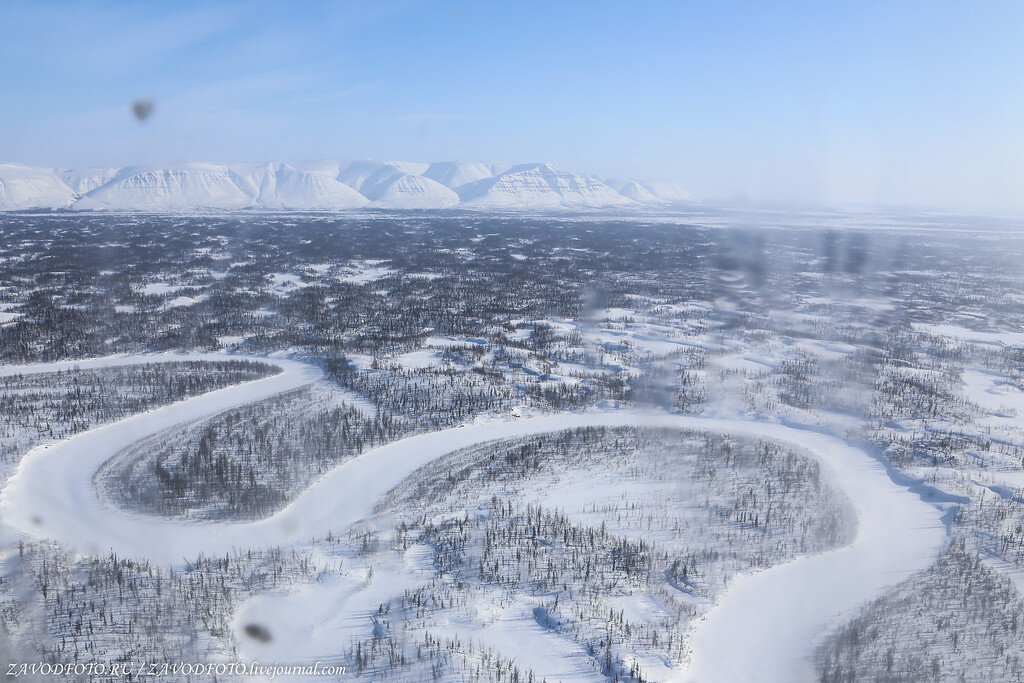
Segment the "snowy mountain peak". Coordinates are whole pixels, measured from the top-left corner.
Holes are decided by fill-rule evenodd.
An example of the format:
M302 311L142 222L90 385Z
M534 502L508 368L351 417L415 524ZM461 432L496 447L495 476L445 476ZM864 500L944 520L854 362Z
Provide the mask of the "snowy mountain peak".
M52 169L0 163L0 210L53 209L170 211L258 209L279 210L343 210L369 207L391 209L434 209L459 208L531 210L630 208L691 200L688 194L673 184L613 181L562 170L548 163L510 165L469 162L438 162L432 163L362 160L328 160L296 164L278 162L247 164L191 163L84 169Z

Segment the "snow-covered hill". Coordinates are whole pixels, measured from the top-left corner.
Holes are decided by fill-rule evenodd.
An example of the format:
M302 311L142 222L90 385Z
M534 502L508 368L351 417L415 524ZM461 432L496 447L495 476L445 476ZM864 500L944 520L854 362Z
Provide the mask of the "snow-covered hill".
M0 164L0 211L66 208L79 210L170 211L257 209L286 210L344 210L365 207L389 209L437 209L460 208L523 210L634 208L690 201L690 195L672 183L645 183L635 180L610 180L564 171L549 164L506 165L469 162L386 162L370 160L332 160L294 164L276 162L256 164L189 163L115 168L63 169L37 168L14 164Z
M251 174L252 179L258 181L258 192L255 196L256 205L263 208L286 209L341 209L358 208L368 203L368 199L349 186L339 181L334 174L299 168L280 163L272 163L259 166Z
M253 205L255 199L246 189L244 180L252 180L249 173L239 178L228 166L213 164L183 164L170 167L129 167L122 169L108 182L85 194L73 203L73 208L92 209L139 210L173 210L218 208L237 209Z
M402 174L390 180L374 192L373 206L385 208L449 208L459 204L460 198L454 191L435 181L422 176L409 174Z
M493 208L591 208L634 205L633 200L620 194L596 178L562 171L549 164L516 166L499 175L474 182L460 188L460 196L470 206Z
M13 164L0 164L0 210L18 210L41 207L49 208L68 205L75 200L76 194L57 173L48 169L39 169Z
M615 178L613 179L605 179L604 183L620 194L640 203L672 203L693 201L693 196L675 183L669 182L644 182L634 179L627 179Z

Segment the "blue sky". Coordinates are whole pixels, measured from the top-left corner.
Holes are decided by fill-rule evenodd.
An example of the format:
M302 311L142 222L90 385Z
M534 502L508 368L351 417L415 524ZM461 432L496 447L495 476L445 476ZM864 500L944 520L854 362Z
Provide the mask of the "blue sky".
M1024 208L1024 2L782 2L280 2L29 2L5 0L0 6L0 160L63 167L195 160L237 161L354 158L425 160L545 161L588 173L675 180L699 195L732 202L845 204L860 203L1003 211ZM147 96L157 104L152 118L140 125L130 116L130 103Z

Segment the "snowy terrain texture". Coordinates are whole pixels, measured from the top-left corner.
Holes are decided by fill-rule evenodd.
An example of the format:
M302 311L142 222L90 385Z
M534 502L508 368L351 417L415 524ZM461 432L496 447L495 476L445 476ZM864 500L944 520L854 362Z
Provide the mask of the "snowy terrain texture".
M345 210L365 207L387 209L444 209L458 207L481 209L538 210L658 206L688 201L691 197L674 183L642 183L636 180L602 179L561 170L547 163L510 165L457 162L420 163L361 161L324 161L292 165L280 162L239 164L191 163L100 169L52 169L0 163L0 210L48 209L174 211L255 209L278 210Z
M288 680L457 681L516 683L607 681L1024 681L1024 230L989 218L816 214L762 228L746 212L702 207L631 215L578 212L549 217L495 212L213 213L200 215L52 211L0 213L0 655L20 663L247 663L345 666L345 677L293 676ZM406 182L394 186L375 162L331 170L366 196L434 182L458 186L460 206L501 186L498 168L472 165L404 166ZM100 170L61 180L85 195L110 183L116 174ZM276 172L259 179L266 194L292 187ZM90 677L97 683L125 681L121 674ZM178 672L167 680L215 680ZM270 680L265 671L229 680ZM642 195L627 181L613 189Z

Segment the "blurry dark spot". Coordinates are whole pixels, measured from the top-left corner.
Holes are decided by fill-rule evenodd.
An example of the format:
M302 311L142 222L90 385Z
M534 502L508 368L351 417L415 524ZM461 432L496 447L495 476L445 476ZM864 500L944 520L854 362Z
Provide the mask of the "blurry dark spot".
M33 525L36 526L42 526L42 520L40 517L36 516L32 516L30 520Z
M137 99L132 105L132 111L137 120L141 122L147 119L151 114L154 108L154 103L148 99Z
M255 640L262 643L266 643L272 640L269 630L264 626L260 624L250 623L243 628L246 635Z

